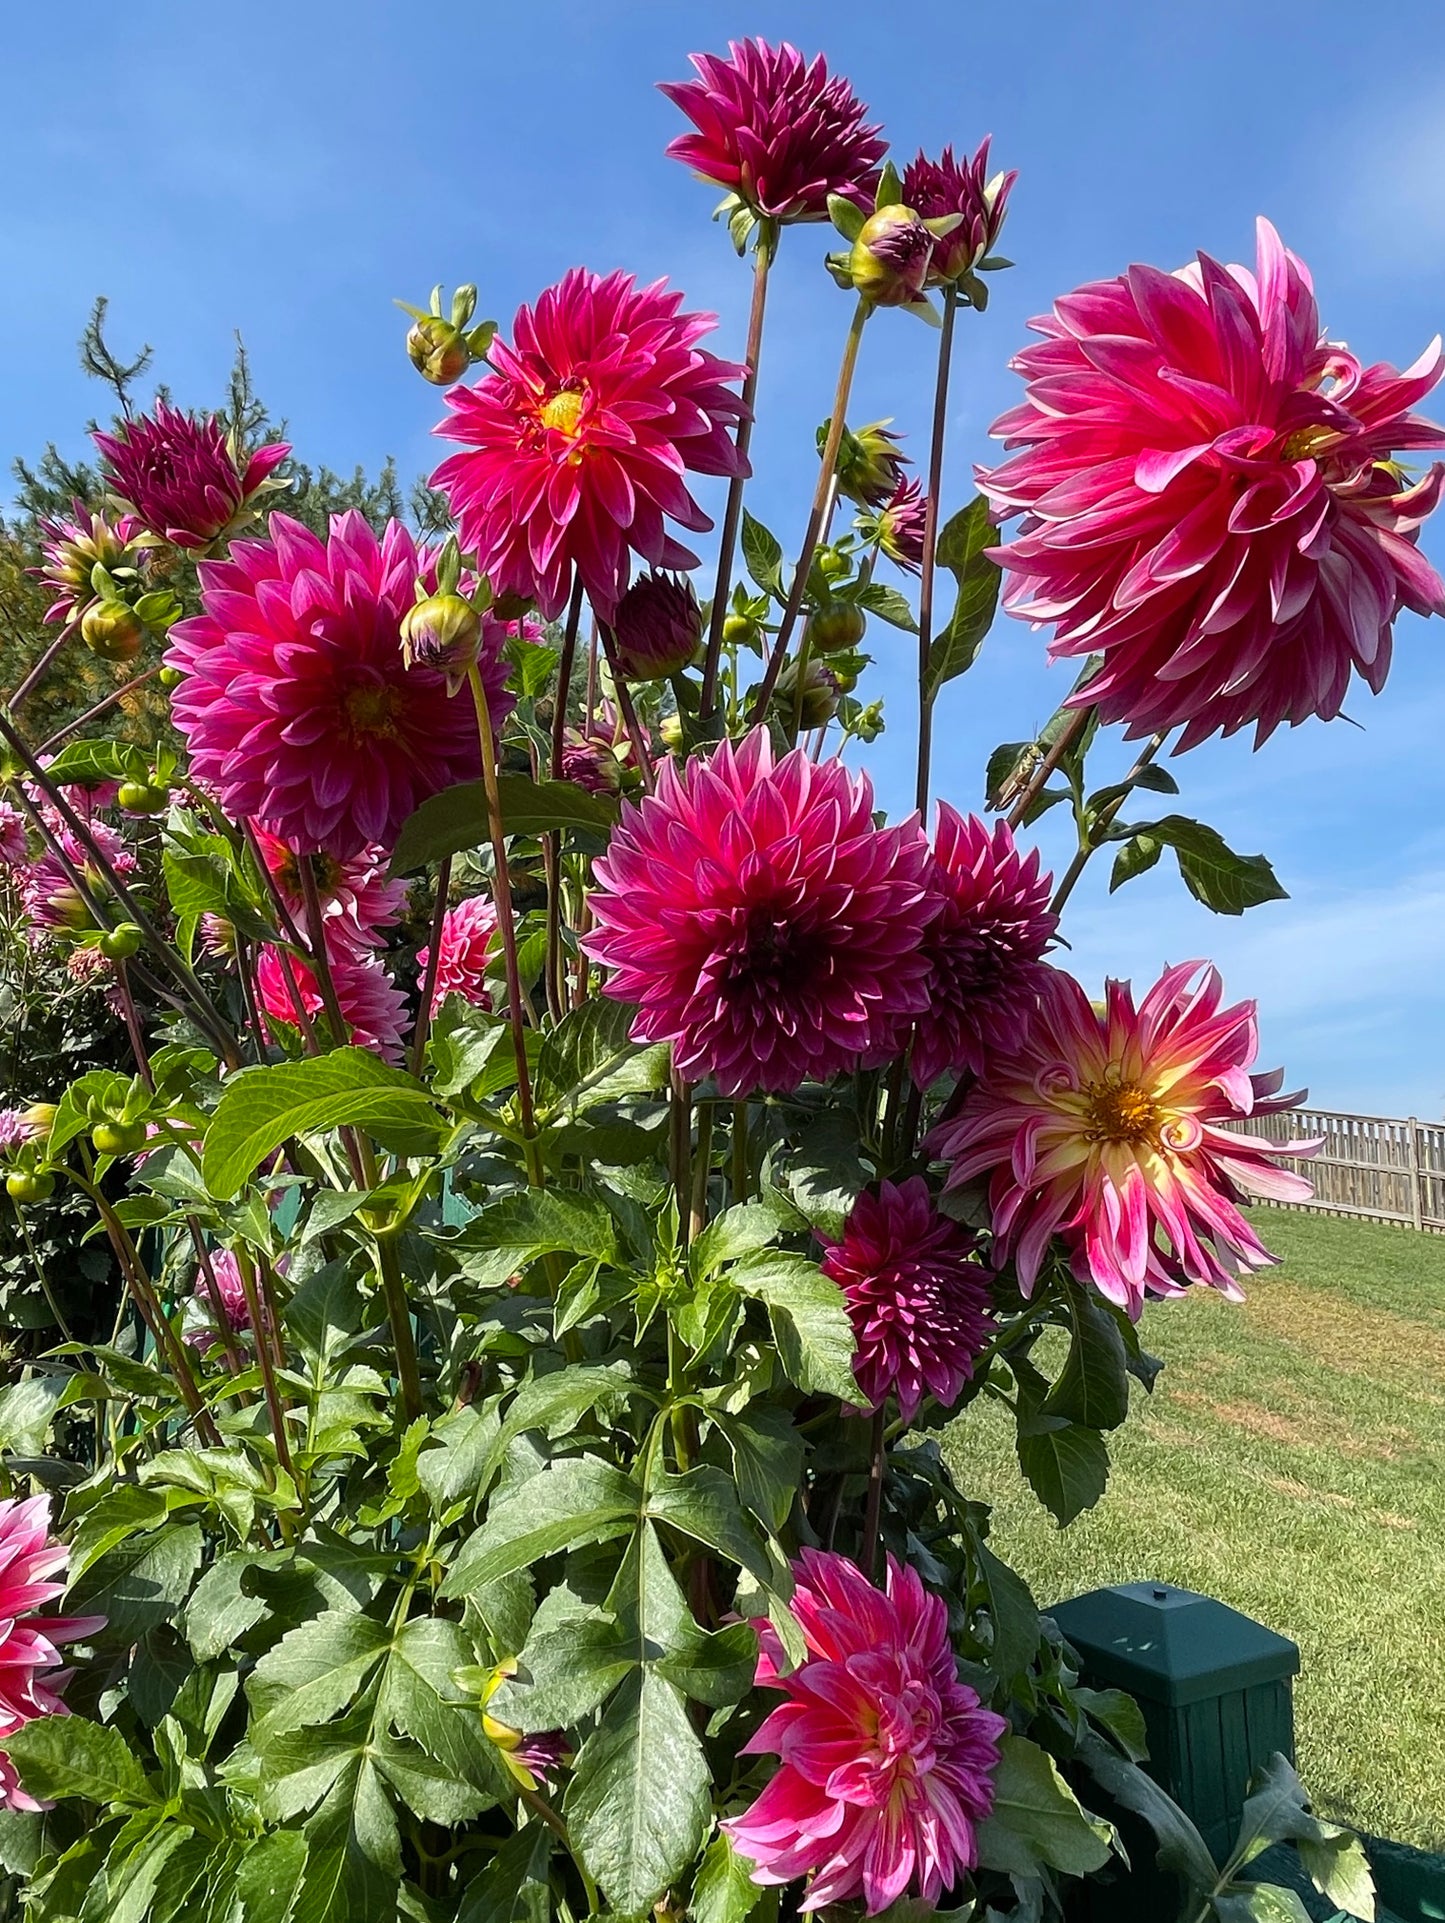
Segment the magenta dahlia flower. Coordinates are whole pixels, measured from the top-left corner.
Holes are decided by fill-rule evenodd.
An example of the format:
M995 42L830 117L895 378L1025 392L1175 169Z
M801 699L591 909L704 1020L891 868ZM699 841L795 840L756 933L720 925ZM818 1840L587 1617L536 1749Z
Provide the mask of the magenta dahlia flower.
M1240 1118L1282 1112L1303 1101L1303 1094L1278 1095L1283 1073L1250 1074L1258 1045L1253 1001L1222 1009L1222 983L1215 968L1194 961L1167 970L1136 1008L1129 984L1110 980L1101 1012L1072 978L1052 969L1035 1017L1015 1054L993 1058L955 1116L935 1129L927 1146L950 1165L949 1189L988 1173L996 1262L1013 1257L1022 1293L1031 1295L1052 1237L1061 1236L1076 1275L1137 1318L1145 1295L1179 1295L1188 1284L1207 1284L1235 1300L1242 1296L1233 1269L1256 1270L1274 1262L1239 1207L1253 1197L1300 1202L1313 1192L1302 1176L1277 1168L1273 1157L1311 1155L1319 1142L1275 1143L1220 1126Z
M41 1607L64 1593L65 1582L50 1580L66 1568L69 1547L50 1536L49 1497L42 1495L19 1500L0 1499L0 1740L39 1717L69 1713L61 1695L67 1679L58 1645L95 1635L105 1624L105 1617L65 1617L40 1615ZM10 1761L0 1753L0 1806L29 1811L46 1807L25 1792Z
M924 557L927 527L928 500L922 493L921 484L915 479L900 482L892 495L875 514L860 517L859 525L868 539L875 541L885 555L906 571L920 574Z
M238 1260L233 1250L211 1250L209 1258L215 1285L214 1294L205 1273L198 1272L194 1287L194 1296L213 1324L223 1319L225 1327L234 1333L244 1332L251 1327L251 1318Z
M486 969L490 945L498 924L494 905L483 896L472 896L449 909L442 919L436 975L430 1010L433 1016L449 994L459 994L469 1004L485 1009L491 1008L491 996L486 984ZM424 982L431 952L429 945L417 952L418 974Z
M924 952L932 967L927 1005L916 1021L910 1064L913 1080L925 1089L947 1070L980 1072L990 1055L1015 1051L1050 971L1040 960L1058 922L1048 909L1053 877L1040 873L1039 851L1019 852L1008 824L961 816L947 803L939 802L929 881L942 906L924 937Z
M613 646L617 668L626 680L641 682L672 677L690 664L698 648L703 624L700 607L690 582L683 577L654 571L639 576L626 590L617 605L613 625Z
M390 846L403 821L428 796L481 772L472 704L449 698L443 673L403 664L400 624L433 560L396 521L379 538L357 512L333 517L326 542L282 514L270 517L270 540L237 542L228 557L200 566L202 613L173 627L166 662L185 676L172 694L172 714L190 748L193 773L232 817L255 818L297 849L322 851L343 861L374 842ZM480 661L495 726L510 707L501 655L491 650Z
M1142 265L1064 297L1031 327L1046 338L1015 357L1029 395L992 430L1017 455L978 478L998 516L1024 515L1016 538L996 553L1009 576L1004 605L1032 623L1054 622L1053 656L1102 655L1100 671L1071 698L1138 736L1183 725L1180 748L1254 724L1258 743L1282 723L1338 715L1355 671L1377 693L1386 679L1397 612L1445 612L1445 583L1418 551L1419 528L1440 500L1445 464L1411 481L1393 460L1394 450L1445 447L1445 429L1411 411L1445 370L1439 339L1404 374L1381 362L1365 368L1343 345L1323 339L1309 272L1261 219L1256 272L1205 257L1171 275Z
M862 1897L866 1915L877 1915L906 1893L934 1905L977 1861L976 1828L992 1809L1005 1718L983 1707L977 1692L959 1681L944 1601L926 1590L916 1573L889 1556L886 1593L878 1591L845 1556L808 1548L797 1559L791 1609L806 1642L807 1658L791 1672L775 1629L765 1620L756 1623L761 1645L755 1683L787 1697L744 1748L747 1753L777 1753L782 1766L749 1810L722 1824L737 1851L753 1863L755 1882L771 1886L809 1877L804 1912Z
M8 802L0 801L0 866L15 867L24 864L28 858L27 820L23 813Z
M882 1180L876 1194L864 1190L853 1203L838 1243L826 1243L822 1270L843 1290L855 1337L854 1373L869 1414L878 1411L891 1393L897 1397L903 1421L912 1422L927 1393L946 1408L954 1403L995 1327L991 1318L988 1279L976 1261L977 1238L934 1207L925 1180L914 1176L900 1185Z
M42 521L44 565L36 572L55 599L43 617L47 623L67 622L77 617L96 599L91 576L97 563L112 573L130 561L132 544L143 529L139 519L125 514L111 519L76 498L71 518Z
M291 451L287 443L274 441L247 455L215 416L193 416L158 399L153 415L121 422L114 434L96 430L91 437L104 458L107 483L133 509L148 531L183 549L206 549L253 512L259 497L276 488L275 471Z
M925 886L927 850L915 819L887 829L873 825L871 784L836 760L814 764L798 749L776 763L766 731L755 728L739 749L724 740L708 759L662 765L655 794L624 808L606 855L595 863L594 928L587 951L612 972L605 993L638 1005L634 1040L672 1043L675 1070L689 1080L712 1076L723 1093L790 1092L808 1078L826 1079L857 1062L900 1017L922 1011L928 987L922 935L938 907Z
M988 165L991 136L986 136L971 159L957 160L950 144L934 162L921 152L906 168L902 183L902 201L924 219L963 215L961 223L936 242L929 271L935 285L952 283L993 252L1006 217L1008 199L1018 175L1014 170L989 178Z
M388 851L372 843L341 862L327 855L311 855L328 955L338 952L361 960L376 950L385 931L399 922L406 903L406 883L388 876ZM306 932L304 895L299 864L303 857L287 842L263 829L257 831L257 842L276 887L300 932Z
M339 1006L354 1045L371 1049L385 1061L399 1064L409 1023L405 997L395 985L379 957L359 957L340 947L329 948L327 957ZM297 1001L312 1020L323 1013L323 999L312 969L288 951L263 945L257 956L256 985L261 1010L271 1021L298 1028Z
M577 571L599 618L610 625L628 582L631 551L658 568L691 568L698 559L666 532L665 517L695 532L712 527L683 482L686 471L728 476L748 470L730 435L743 407L732 387L745 371L696 347L715 325L714 315L680 313L682 298L662 281L641 289L621 271L604 278L577 267L515 317L512 344L494 343L488 355L495 372L445 395L452 415L435 432L465 446L440 464L431 481L447 495L461 538L498 595L512 592L535 599L548 618L561 614Z
M829 194L838 194L871 212L880 164L887 146L878 126L865 124L867 110L842 76L830 76L822 54L808 62L788 43L775 47L760 39L730 43L728 59L703 53L689 56L698 79L658 85L698 130L675 137L665 152L689 165L701 178L728 191L757 216L783 222L827 220Z
M16 871L16 884L34 936L60 932L80 932L95 927L91 911L67 869L79 875L95 899L105 900L109 887L88 851L66 825L47 815L47 821L66 861L47 845L37 859ZM136 872L136 859L117 833L101 821L92 820L87 825L93 841L123 881Z

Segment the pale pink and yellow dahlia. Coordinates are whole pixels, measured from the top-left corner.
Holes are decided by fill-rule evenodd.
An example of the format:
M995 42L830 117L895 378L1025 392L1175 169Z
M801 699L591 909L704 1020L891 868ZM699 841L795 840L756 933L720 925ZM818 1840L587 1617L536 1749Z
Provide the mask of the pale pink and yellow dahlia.
M458 994L471 1005L490 1010L491 996L485 979L490 946L497 927L496 909L486 896L471 896L447 910L442 920L435 981L429 1013L434 1014L449 994ZM430 945L417 952L418 975L424 983L431 955Z
M404 666L400 626L434 560L399 523L390 522L379 538L357 512L334 516L325 542L289 517L272 515L269 540L237 542L227 558L201 565L202 613L172 628L167 662L185 677L172 694L172 714L190 749L193 773L232 817L256 819L295 849L325 852L343 862L371 844L390 845L403 822L427 797L481 771L472 704L450 698L441 671ZM504 666L495 647L480 658L495 726L508 710Z
M738 749L725 741L706 759L662 765L655 794L625 806L605 856L596 862L589 954L611 972L604 992L639 1007L631 1033L639 1041L671 1043L676 1071L690 1081L712 1076L724 1095L794 1091L805 1079L828 1079L874 1049L900 1018L921 1012L928 991L923 932L939 908L924 885L928 852L915 818L895 828L874 826L871 784L836 760L816 764L798 749L776 762L766 731L756 728Z
M64 1570L70 1554L68 1546L50 1537L49 1497L42 1495L19 1500L0 1499L0 1740L39 1717L69 1713L61 1695L70 1674L63 1669L58 1645L95 1635L105 1624L105 1617L44 1616L39 1610L64 1593L65 1583L51 1579ZM0 1806L32 1812L45 1806L23 1790L13 1764L0 1753Z
M341 861L325 854L303 856L289 843L261 828L255 836L268 870L287 909L300 930L306 933L305 906L300 861L310 859L316 884L327 951L362 959L377 950L384 932L399 920L406 903L406 883L389 876L387 851L374 843Z
M348 1042L370 1049L387 1062L400 1063L409 1022L405 995L396 986L379 956L359 956L339 947L328 947L328 961L339 1007L350 1034L332 1039L338 1046ZM298 1029L301 1025L296 1004L309 1019L324 1018L324 1001L313 969L290 952L268 945L258 951L255 986L262 1011L272 1022Z
M923 1177L913 1177L898 1185L886 1180L855 1198L838 1243L825 1242L821 1270L842 1288L855 1337L854 1374L867 1412L876 1412L893 1393L905 1422L912 1422L927 1394L946 1408L955 1402L995 1326L990 1316L989 1279L976 1260L979 1238L936 1209Z
M1274 1262L1239 1207L1253 1197L1296 1202L1312 1194L1307 1180L1276 1165L1274 1157L1312 1154L1318 1142L1277 1143L1222 1127L1225 1122L1288 1110L1304 1097L1278 1095L1283 1073L1250 1074L1259 1047L1253 1001L1222 1008L1223 985L1215 968L1191 961L1167 970L1136 1007L1129 984L1110 980L1101 1010L1072 978L1052 969L1033 1021L1014 1052L992 1058L956 1115L934 1130L927 1147L949 1165L948 1189L988 1174L996 1265L1012 1258L1023 1295L1032 1294L1052 1239L1059 1236L1076 1275L1137 1318L1146 1293L1165 1297L1201 1283L1239 1300L1235 1270L1253 1271Z
M796 1585L790 1606L807 1646L805 1661L791 1672L775 1629L765 1620L756 1624L761 1642L756 1682L787 1697L745 1747L745 1753L777 1753L781 1767L748 1811L722 1824L736 1850L754 1865L754 1881L773 1886L809 1878L800 1909L809 1912L862 1897L865 1915L877 1915L906 1894L935 1905L977 1862L977 1825L991 1813L1005 1718L983 1707L976 1691L959 1681L944 1602L924 1588L916 1572L889 1557L886 1593L878 1591L845 1556L804 1548L795 1566Z
M37 859L14 870L15 882L29 920L32 939L52 934L74 933L94 928L96 922L84 895L71 876L78 875L93 899L106 900L109 886L87 848L59 818L44 810L56 847L47 844ZM92 819L87 825L90 836L115 873L124 880L136 872L136 858L117 833L101 821Z
M132 545L143 526L137 517L122 515L109 518L77 498L72 504L72 518L42 521L44 564L38 572L46 588L56 596L43 618L48 624L75 620L96 598L91 576L97 564L112 573L132 558Z
M865 124L868 111L842 76L830 76L823 55L809 62L788 42L775 47L760 39L729 43L729 58L699 53L689 57L698 79L658 85L697 130L674 138L665 149L705 180L729 191L756 215L782 222L827 220L829 194L837 194L870 211L886 145L877 126Z
M106 480L151 532L181 549L207 549L253 511L260 496L279 487L274 473L290 452L289 444L273 441L247 454L215 415L193 416L158 399L152 415L126 420L112 433L95 430L92 437L105 462Z
M891 496L875 514L861 517L859 523L867 539L874 541L885 555L906 572L921 573L926 545L928 503L918 480L901 480Z
M434 431L464 448L441 463L431 481L446 494L466 547L496 592L535 598L546 617L561 614L577 573L599 618L610 624L627 585L633 551L656 568L692 568L698 559L667 532L667 518L694 532L712 527L685 485L686 472L728 476L747 470L730 433L743 409L734 387L745 371L698 348L716 317L679 312L683 297L661 281L640 289L621 271L603 277L576 267L515 317L512 344L497 341L488 352L493 370L472 386L455 386L445 398L452 415Z
M1139 736L1183 725L1180 747L1254 724L1258 742L1283 723L1338 715L1355 672L1376 693L1386 680L1398 611L1445 612L1445 583L1418 549L1419 532L1445 486L1442 463L1412 481L1394 459L1396 449L1445 448L1445 429L1412 411L1445 371L1439 339L1403 374L1383 362L1365 366L1342 345L1323 338L1309 272L1261 219L1255 271L1205 257L1171 274L1143 265L1065 296L1030 326L1045 338L1015 357L1028 397L992 430L1016 455L978 478L998 517L1023 516L1017 536L996 554L1008 574L1005 607L1033 624L1054 623L1053 656L1103 656L1098 673L1070 699Z

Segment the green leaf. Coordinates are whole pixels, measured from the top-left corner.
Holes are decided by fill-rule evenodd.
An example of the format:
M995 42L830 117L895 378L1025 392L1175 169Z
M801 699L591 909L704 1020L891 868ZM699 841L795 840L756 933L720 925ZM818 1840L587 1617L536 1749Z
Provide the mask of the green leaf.
M484 1288L502 1287L515 1274L543 1256L559 1252L611 1262L617 1255L613 1221L603 1205L574 1191L555 1189L515 1191L481 1209L457 1235L443 1244L472 1284Z
M160 1802L156 1790L147 1782L139 1762L119 1730L77 1717L42 1717L24 1724L3 1741L3 1750L17 1769L29 1794L45 1801L77 1796L104 1808L141 1809Z
M549 1875L553 1833L538 1821L519 1829L500 1846L489 1865L465 1888L456 1923L546 1923L551 1914Z
M695 1923L744 1923L763 1896L763 1889L752 1881L750 1863L736 1852L727 1835L719 1834L706 1850L694 1882L690 1910Z
M489 1712L501 1721L528 1732L574 1727L592 1714L636 1665L638 1656L624 1628L610 1612L593 1609L582 1615L568 1615L560 1623L534 1630L517 1659L517 1675L503 1684L489 1705Z
M743 1293L764 1303L769 1311L783 1366L791 1382L808 1393L836 1396L847 1403L856 1400L857 1390L851 1364L856 1342L840 1287L801 1255L764 1251L743 1258L729 1273L729 1281Z
M1045 1412L1095 1430L1114 1430L1126 1419L1129 1403L1129 1381L1125 1345L1113 1315L1091 1292L1077 1285L1068 1286L1063 1303L1071 1324L1072 1338L1066 1363L1043 1405Z
M290 1137L354 1124L365 1128L386 1146L402 1154L434 1150L443 1124L422 1085L402 1071L385 1065L367 1048L344 1048L301 1062L246 1068L229 1078L206 1134L202 1167L207 1187L220 1200L236 1196L255 1169Z
M753 1686L758 1654L758 1638L750 1623L735 1623L714 1632L697 1631L686 1638L683 1647L660 1657L656 1671L676 1685L686 1697L714 1708L730 1707L740 1701Z
M759 1401L736 1415L713 1410L713 1419L731 1450L734 1474L741 1503L773 1531L781 1531L799 1493L805 1447L787 1409Z
M667 1085L670 1057L666 1045L642 1046L632 1041L629 1033L635 1012L629 1005L594 996L580 1008L569 1011L543 1041L534 1090L536 1105L542 1115L563 1106L575 1113L602 1102L615 1100L626 1094L652 1091Z
M1090 1735L1080 1746L1079 1755L1099 1785L1124 1808L1146 1821L1158 1842L1157 1861L1160 1868L1181 1875L1192 1891L1201 1893L1215 1888L1218 1871L1208 1844L1185 1812L1136 1764L1125 1760L1104 1739Z
M721 1470L705 1464L680 1475L658 1475L647 1491L646 1508L649 1516L666 1523L748 1571L765 1587L772 1584L773 1572L767 1552L739 1506L733 1483Z
M992 1666L1003 1679L1017 1676L1033 1661L1039 1642L1039 1613L1032 1593L1024 1579L991 1551L980 1537L974 1542L974 1562L993 1631Z
M259 1838L245 1852L237 1869L235 1889L240 1905L242 1923L289 1923L306 1865L307 1845L305 1837L296 1830L275 1830Z
M1075 1877L1089 1875L1101 1868L1111 1854L1107 1826L1088 1815L1062 1777L1052 1757L1024 1737L1008 1734L1001 1739L993 1809L978 1831L979 1860L983 1866L1013 1875L1036 1876L1041 1864Z
M1179 784L1168 770L1151 762L1134 771L1130 787L1171 795L1179 794Z
M565 1812L572 1838L615 1912L624 1916L639 1916L693 1862L711 1820L710 1771L678 1689L664 1679L645 1670L637 1672L613 1697L597 1730L589 1736L577 1758Z
M803 1130L783 1176L792 1199L808 1221L828 1239L835 1240L842 1236L845 1219L859 1192L867 1185L871 1175L858 1153L859 1132L856 1118L849 1113L825 1112Z
M887 584L871 581L861 585L847 597L856 605L877 616L889 624L911 633L917 633L917 624L910 605L905 596L897 589Z
M73 1380L68 1374L28 1374L0 1392L0 1451L38 1458L44 1453L52 1417L68 1384Z
M201 1528L172 1522L159 1529L131 1537L94 1561L80 1581L72 1585L66 1606L76 1614L100 1614L106 1617L106 1629L100 1633L104 1641L130 1643L178 1614L187 1597L204 1550Z
M452 1597L470 1594L506 1575L566 1549L611 1540L635 1528L642 1508L642 1493L637 1484L611 1465L586 1456L560 1459L526 1481L516 1492L495 1504L482 1528L464 1544L442 1587L442 1596Z
M1057 1418L1040 1416L1033 1427L1020 1426L1017 1438L1017 1454L1023 1473L1040 1500L1062 1527L1100 1500L1107 1484L1109 1459L1106 1445L1100 1432Z
M604 1365L571 1365L526 1380L517 1391L482 1460L477 1483L477 1496L485 1494L509 1447L518 1436L533 1430L543 1431L551 1441L571 1432L583 1416L603 1404L618 1401L631 1387L631 1369L626 1362Z
M428 864L489 843L490 835L484 784L479 780L458 784L426 799L401 827L389 865L392 875L409 873ZM536 781L522 773L504 773L497 778L505 834L534 837L555 830L578 829L605 835L617 817L615 805L565 780Z
M771 1245L789 1227L797 1223L796 1215L789 1221L789 1213L765 1202L752 1202L732 1206L708 1223L693 1243L689 1253L689 1263L693 1276L701 1282L724 1264Z
M995 748L988 757L985 776L985 803L991 809L997 809L1005 805L1012 789L1023 777L1024 771L1037 759L1037 744L1033 742L1005 742Z
M1311 1923L1310 1914L1297 1894L1284 1887L1269 1885L1243 1885L1214 1897L1211 1912L1218 1923Z
M401 1870L396 1814L374 1763L357 1751L307 1826L308 1857L290 1923L358 1923L360 1919L394 1915Z
M332 1609L297 1626L259 1661L246 1686L254 1714L250 1738L264 1763L271 1749L290 1733L325 1724L354 1703L391 1642L389 1628L362 1612Z
M744 508L741 541L744 561L750 576L758 587L780 601L785 598L782 583L783 552L780 544L770 531Z
M1094 1721L1102 1725L1122 1747L1131 1762L1140 1763L1148 1759L1147 1731L1143 1713L1136 1700L1125 1692L1117 1689L1100 1690L1078 1687L1072 1691L1073 1702Z
M475 1701L453 1682L454 1673L470 1661L473 1653L458 1624L442 1618L416 1617L404 1624L396 1635L380 1685L377 1716L415 1744L451 1784L459 1812L452 1820L471 1819L482 1809L511 1796L508 1774L483 1730ZM395 1778L399 1773L395 1758L387 1771Z
M1266 901L1288 899L1265 855L1242 856L1230 849L1216 829L1181 815L1169 815L1157 821L1133 826L1123 832L1133 839L1145 837L1169 846L1175 852L1182 878L1193 896L1214 912L1235 916Z
M828 212L833 225L840 235L849 242L855 241L862 230L866 217L860 208L851 200L841 194L830 193L827 198Z
M1109 888L1111 895L1130 880L1151 869L1157 864L1162 853L1163 843L1149 833L1140 832L1131 836L1118 851L1112 868Z
M995 615L1001 576L997 564L987 558L983 550L994 543L997 532L989 518L987 501L980 495L952 517L938 535L937 562L952 571L959 587L954 611L948 623L932 640L925 679L925 696L931 703L943 685L971 668Z

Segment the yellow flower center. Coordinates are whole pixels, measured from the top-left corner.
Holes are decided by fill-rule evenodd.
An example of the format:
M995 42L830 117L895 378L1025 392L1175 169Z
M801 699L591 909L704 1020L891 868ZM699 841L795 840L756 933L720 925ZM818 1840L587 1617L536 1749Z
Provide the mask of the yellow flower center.
M564 389L552 396L540 409L540 419L544 427L560 432L572 439L577 435L585 398L577 389Z
M1287 438L1281 451L1284 460L1292 462L1306 459L1317 460L1323 457L1341 438L1336 430L1321 422L1294 430Z
M400 692L392 686L366 683L355 687L344 696L345 713L353 735L358 740L368 735L394 739L398 732L398 717L402 704Z
M1135 1144L1156 1139L1162 1118L1158 1105L1145 1089L1135 1084L1104 1081L1090 1084L1086 1090L1088 1133L1091 1139Z

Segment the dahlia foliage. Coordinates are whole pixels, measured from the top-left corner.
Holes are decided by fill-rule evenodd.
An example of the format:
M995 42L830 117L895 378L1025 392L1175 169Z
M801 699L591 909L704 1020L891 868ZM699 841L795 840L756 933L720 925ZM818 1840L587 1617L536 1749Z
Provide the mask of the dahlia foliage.
M43 1011L61 1037L0 1091L0 1160L17 1236L0 1426L0 1850L36 1919L483 1923L644 1917L771 1923L787 1913L1052 1923L1121 1895L1118 1806L1153 1809L1180 1862L1187 1818L1142 1781L1137 1710L1080 1686L1077 1658L988 1544L988 1509L968 1494L978 1401L1009 1413L1022 1475L1061 1525L1101 1498L1113 1430L1158 1374L1141 1345L1167 1297L1269 1287L1266 1212L1310 1193L1280 1076L1258 1070L1256 1013L1207 966L1140 952L1141 987L1074 979L1067 912L1078 886L1127 884L1172 851L1204 925L1282 896L1269 861L1146 799L1180 787L1156 759L1216 733L1338 715L1354 675L1381 689L1398 617L1445 608L1419 539L1445 474L1398 458L1445 441L1418 409L1442 368L1436 349L1402 375L1325 337L1305 268L1262 223L1257 267L1139 267L1062 297L1015 363L1026 385L971 499L944 449L954 342L1003 353L983 310L1016 177L972 144L896 168L850 82L791 47L742 40L662 90L687 121L668 151L723 192L729 237L754 267L746 348L672 287L576 266L501 323L477 320L477 287L409 309L408 355L445 393L444 456L411 524L283 468L287 448L162 400L98 433L103 484L34 523L33 564L47 596L35 686L67 648L113 664L117 699L32 744L26 683L1 715L5 1008ZM786 504L786 541L753 513L752 417L776 398L765 323L770 276L788 276L792 326L810 297L844 337L840 382L820 376L813 500ZM1013 726L971 784L933 740L992 623L1001 583L1006 607L1088 665L1056 714ZM847 419L852 372L923 311L943 323L925 393L897 385L894 420ZM866 681L875 650L918 679L908 801L860 768L884 708ZM1188 1917L1285 1913L1212 1866L1186 1889ZM139 683L168 698L169 726L138 736ZM795 223L835 226L827 276ZM1319 1824L1315 1868L1350 1841Z

